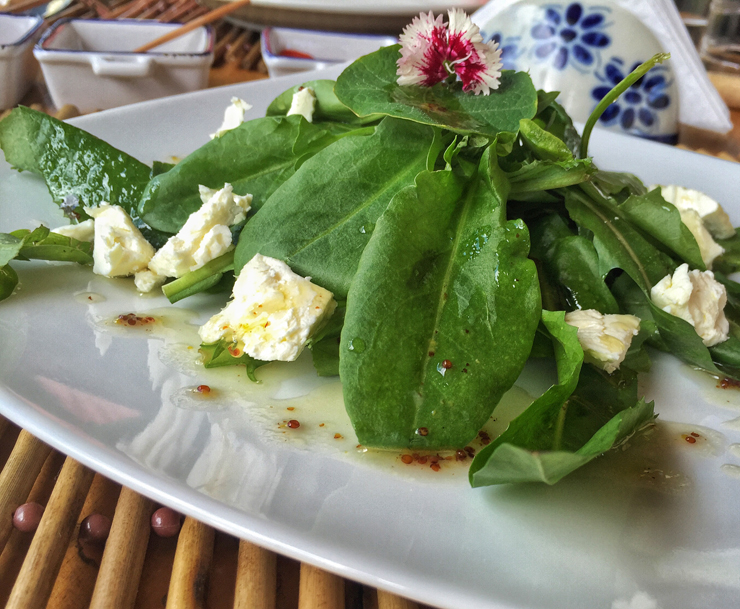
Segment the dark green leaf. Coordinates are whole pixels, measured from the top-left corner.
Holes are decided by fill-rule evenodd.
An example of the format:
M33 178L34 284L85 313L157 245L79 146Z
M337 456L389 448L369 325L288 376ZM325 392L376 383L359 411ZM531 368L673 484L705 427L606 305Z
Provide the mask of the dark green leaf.
M588 180L593 168L592 161L589 159L558 162L554 161L535 161L524 164L515 171L506 173L511 185L511 195L517 197L535 192L563 188L581 183Z
M557 102L553 100L541 111L538 110L538 114L537 118L542 121L544 128L564 142L570 151L576 156L580 148L581 138L573 124L572 120L563 107Z
M137 160L84 131L47 115L24 107L20 107L13 110L0 124L0 146L3 150L7 161L17 169L33 172L43 177L54 201L71 217L83 219L87 218L82 206L94 207L104 202L120 206L128 212L141 229L142 224L136 211L138 202L150 178L150 168ZM162 242L162 236L147 230L144 236L154 243Z
M253 194L252 208L257 210L274 190L294 173L297 163L337 139L319 126L310 124L301 116L267 117L246 122L209 142L185 158L169 171L153 178L140 198L139 209L142 218L153 227L174 234L180 229L190 215L201 207L199 184L215 189L223 188L225 183L231 183L237 195Z
M307 346L312 352L313 364L319 376L339 376L339 348L341 331L343 327L346 308L346 302L339 302L335 311L325 326L309 339Z
M644 195L648 193L647 189L639 179L632 174L603 171L599 170L592 175L592 180L598 187L601 191L607 195L614 196L621 202L631 195Z
M532 255L542 261L545 270L552 280L563 288L570 309L595 309L605 314L618 312L618 304L605 284L599 268L599 262L597 253L592 242L585 238L574 234L568 227L562 217L557 214L548 214L528 224L532 234Z
M693 235L689 229L682 221L678 209L664 199L658 187L645 195L632 195L623 203L619 205L619 209L626 219L662 244L683 262L687 262L691 267L701 270L706 270L699 247Z
M378 219L395 193L414 182L414 177L426 167L428 151L433 139L433 129L410 122L385 118L372 136L343 138L309 159L298 171L273 194L265 205L245 226L236 249L235 266L237 272L257 253L283 260L299 275L312 277L314 282L331 291L339 298L346 296L361 254L371 235Z
M293 97L301 88L311 87L316 97L316 103L313 116L313 120L317 122L324 121L335 121L359 124L365 124L379 120L382 116L368 117L361 119L346 106L339 101L334 92L335 81L326 79L308 81L290 88L273 100L267 109L266 116L285 116L290 109Z
M558 162L565 162L573 160L573 155L566 145L561 139L542 128L536 122L529 119L522 119L520 122L520 134L523 141L537 159L542 160Z
M398 86L396 74L400 45L382 48L357 60L340 74L335 87L335 92L340 101L362 118L378 113L445 128L462 133L477 133L494 136L501 131L517 132L520 119L534 117L537 109L537 93L528 75L522 72L503 71L499 88L486 96L463 92L457 85L449 86L443 83L431 87L411 86Z
M18 283L18 276L12 267L8 264L0 267L0 301L1 301L11 296Z
M571 188L564 191L566 206L571 218L581 227L593 233L593 242L599 257L599 272L604 278L612 269L619 268L625 271L644 291L649 292L653 285L674 269L673 264L669 257L662 253L643 237L624 216L618 206L592 192L588 194L577 188Z
M717 243L725 249L725 252L719 257L713 261L712 267L714 271L719 271L726 274L729 274L740 271L740 236L738 232L740 229L736 229L736 235L729 239L723 240L718 240Z
M23 239L17 237L11 234L0 233L0 267L6 266L9 262L17 257L23 245Z
M340 370L347 409L361 443L366 446L436 448L463 446L476 434L502 396L514 383L530 352L539 317L540 299L534 264L526 258L529 248L529 233L521 221L505 221L506 190L497 190L490 178L489 164L497 161L490 147L483 156L480 173L463 192L462 180L451 172L419 173L415 185L398 193L382 216L364 253L350 291L340 349Z
M14 258L25 260L38 259L43 260L73 262L85 265L93 264L92 249L92 243L81 241L52 232L47 228L42 226L32 231L22 229L9 234L0 234L0 267L5 265Z
M564 313L543 311L543 322L552 336L558 368L558 382L527 408L522 414L512 421L505 432L477 454L468 473L473 487L497 484L540 481L551 485L565 476L623 441L654 418L653 406L637 398L637 376L631 371L619 371L609 375L589 365L583 365L583 351L578 342L576 329L564 322Z
M537 97L538 98L537 105L537 117L541 114L552 105L552 103L556 100L560 93L557 91L547 92L549 91L537 90Z

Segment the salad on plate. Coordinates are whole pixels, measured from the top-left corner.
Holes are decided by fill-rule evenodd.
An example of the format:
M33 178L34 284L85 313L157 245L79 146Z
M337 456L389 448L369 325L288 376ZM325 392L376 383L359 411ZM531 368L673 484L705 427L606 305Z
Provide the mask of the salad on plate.
M18 283L16 263L33 259L75 262L107 277L131 276L141 293L161 289L172 303L206 291L223 293L225 306L199 329L204 366L244 366L252 382L259 382L261 365L287 366L308 348L319 376L340 376L346 410L362 446L472 459L469 475L472 486L531 481L552 483L625 441L655 420L654 406L641 397L637 377L650 371L650 347L670 352L688 364L720 378L740 379L740 285L728 276L739 268L740 240L720 204L703 194L676 186L646 186L632 174L601 171L587 154L591 130L608 106L668 56L659 55L636 69L597 105L580 136L553 92L536 91L527 73L502 71L497 43L486 43L462 10L451 10L447 21L422 14L405 29L400 46L386 47L355 61L335 81L315 80L285 91L270 104L265 117L244 121L249 104L236 98L212 140L175 164L156 162L150 167L76 127L26 108L16 108L0 124L0 146L15 169L39 174L72 224L0 234L0 298L11 297ZM470 445L529 360L552 360L558 375L553 385L477 452Z

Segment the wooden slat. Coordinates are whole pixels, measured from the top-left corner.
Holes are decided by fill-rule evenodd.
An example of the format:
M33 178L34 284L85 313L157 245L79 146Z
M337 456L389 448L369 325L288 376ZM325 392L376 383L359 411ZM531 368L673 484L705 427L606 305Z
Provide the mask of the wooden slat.
M214 541L214 530L206 525L188 517L185 521L179 536L166 604L167 609L205 609L205 597L208 574L212 558Z
M379 589L377 592L378 605L378 609L418 609L418 605L414 602Z
M33 532L26 533L13 529L9 537L4 549L0 555L0 607L4 607L9 597L14 582L20 570L33 538ZM65 459L64 455L56 451L51 451L44 464L28 496L27 501L46 505L53 490L57 476Z
M276 573L277 557L273 552L259 547L249 542L242 540L239 545L239 549L234 609L274 609L276 605Z
M46 609L77 609L89 606L98 575L104 546L95 544L80 544L79 539L80 523L88 516L95 513L104 515L112 520L121 486L96 473L78 519L78 523L71 538L49 600Z
M11 424L10 421L1 416L0 417L0 439L4 435L5 431L10 428Z
M298 609L344 609L344 582L342 578L305 563L301 563Z
M150 520L154 504L148 499L124 487L121 492L103 557L98 578L90 605L90 609L129 609L134 606L150 532Z
M13 528L12 520L15 509L20 505L25 503L29 493L44 463L51 451L50 447L23 430L19 435L14 448L5 466L0 474L0 551L2 551Z
M6 609L38 609L45 606L49 596L83 503L95 473L71 458L67 457L54 489L9 598Z

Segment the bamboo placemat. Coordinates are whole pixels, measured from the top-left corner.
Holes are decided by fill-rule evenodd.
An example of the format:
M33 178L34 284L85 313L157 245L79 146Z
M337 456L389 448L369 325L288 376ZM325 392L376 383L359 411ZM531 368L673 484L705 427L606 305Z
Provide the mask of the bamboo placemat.
M185 518L178 536L167 538L152 533L151 516L160 505L111 481L53 449L0 416L0 606L13 609L201 609L418 609L418 604L342 578L227 535L190 518ZM36 532L22 532L13 526L13 515L18 506L31 501L46 506ZM80 527L84 520L94 513L111 519L110 532L105 542L90 542Z

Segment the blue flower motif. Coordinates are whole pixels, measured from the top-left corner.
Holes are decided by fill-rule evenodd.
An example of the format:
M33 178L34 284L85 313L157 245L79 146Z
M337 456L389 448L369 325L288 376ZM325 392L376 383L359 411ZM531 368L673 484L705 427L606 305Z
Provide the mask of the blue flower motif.
M580 2L572 2L566 6L553 4L546 7L544 21L535 24L531 30L531 36L535 39L534 56L541 61L552 61L552 65L559 70L565 69L570 64L581 70L587 69L599 60L599 51L611 44L611 38L603 31L606 27L606 13L609 8L593 7L587 12Z
M611 104L601 116L600 121L608 126L619 124L624 131L631 131L641 135L648 135L659 126L659 113L670 106L671 99L667 92L673 81L669 79L670 73L669 69L663 66L656 66L631 86L617 102ZM602 100L606 94L628 74L642 63L637 61L629 70L623 70L624 61L618 58L612 58L606 66L603 74L595 74L605 84L595 87L591 93L592 98L598 102Z
M499 44L502 52L501 59L503 65L503 69L510 70L515 70L519 69L517 65L516 60L524 53L519 47L521 37L517 36L505 38L501 32L496 32L489 37L483 34L484 42L494 41Z

